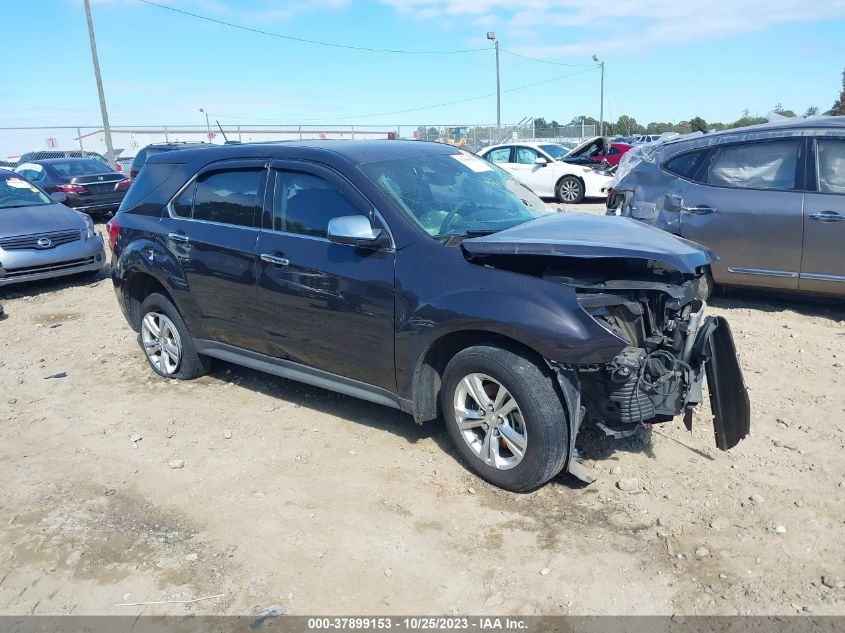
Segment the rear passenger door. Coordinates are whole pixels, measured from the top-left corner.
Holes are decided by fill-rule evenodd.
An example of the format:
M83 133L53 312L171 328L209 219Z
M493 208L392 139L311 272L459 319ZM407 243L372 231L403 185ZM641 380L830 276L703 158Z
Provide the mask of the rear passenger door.
M798 275L801 268L803 188L803 165L805 146L800 138L779 140L748 142L718 146L705 155L696 177L699 182L678 182L677 212L680 216L680 232L683 237L700 243L714 250L721 259L710 266L716 283L794 290L798 289ZM667 162L666 167L672 172L674 164L692 163L695 156L680 155Z
M818 138L814 142L815 161L811 161L812 169L811 180L815 181L814 192L807 192L804 209L804 240L799 289L805 291L835 294L845 294L845 200L845 138Z
M161 220L167 231L167 245L181 263L187 288L193 303L193 314L185 315L194 337L254 350L259 346L253 315L256 303L256 274L258 226L267 173L267 160L233 160L213 163L202 170L168 205L167 216Z
M394 250L390 248L374 250L330 242L327 238L327 226L331 218L352 215L367 215L375 227L384 228L373 207L357 189L335 171L312 164L295 161L273 161L258 246L259 259L258 292L260 307L256 315L256 324L265 343L264 353L390 390L395 392L394 339Z

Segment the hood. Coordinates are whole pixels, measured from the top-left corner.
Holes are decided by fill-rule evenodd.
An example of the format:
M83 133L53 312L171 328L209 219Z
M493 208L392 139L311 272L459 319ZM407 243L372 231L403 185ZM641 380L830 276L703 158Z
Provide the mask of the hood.
M486 236L467 239L462 242L463 249L471 255L518 255L590 258L629 258L658 261L670 266L684 274L695 274L697 268L717 260L717 256L711 251L697 244L628 218L580 213L561 212L553 214Z
M601 136L596 136L585 140L567 153L565 157L572 158L580 156L589 147L594 143L600 142L606 151L609 146L608 138Z
M56 204L0 209L0 238L49 232L85 228L85 223L79 213L61 204Z

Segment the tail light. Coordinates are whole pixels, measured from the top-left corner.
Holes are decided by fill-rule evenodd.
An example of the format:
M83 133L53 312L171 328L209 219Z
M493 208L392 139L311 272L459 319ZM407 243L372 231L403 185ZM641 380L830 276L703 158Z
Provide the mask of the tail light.
M615 211L621 207L625 201L625 191L611 188L608 190L607 201L607 209Z
M120 227L118 217L114 215L106 224L108 235L108 241L110 250L114 252L119 231Z
M77 184L59 184L55 186L57 192L68 193L85 193L89 190L85 186Z
M115 170L118 172L122 172L123 170L123 166L119 163L117 163L115 167Z
M125 191L129 189L131 184L129 180L122 180L117 183L115 187L115 191Z

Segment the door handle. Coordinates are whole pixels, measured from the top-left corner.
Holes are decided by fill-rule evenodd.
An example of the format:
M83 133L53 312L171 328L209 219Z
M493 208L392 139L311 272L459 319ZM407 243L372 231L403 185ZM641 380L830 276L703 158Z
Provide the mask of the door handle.
M270 254L265 253L260 255L260 259L265 262L273 265L280 266L287 266L291 263L287 258Z
M704 206L689 207L687 206L680 206L680 211L684 213L696 215L707 215L715 213L716 209L712 207Z
M174 232L170 232L168 235L168 239L172 241L184 244L188 244L190 241L189 237L183 233Z
M845 221L845 215L843 215L833 211L823 211L816 213L810 213L808 217L813 220L824 222Z

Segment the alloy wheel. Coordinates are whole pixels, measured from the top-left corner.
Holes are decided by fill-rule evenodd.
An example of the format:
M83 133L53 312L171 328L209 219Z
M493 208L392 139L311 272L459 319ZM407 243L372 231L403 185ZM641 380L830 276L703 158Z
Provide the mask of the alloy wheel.
M455 421L463 439L475 455L487 465L500 470L507 470L515 467L522 461L527 445L527 432L522 414L517 402L512 395L499 381L485 374L473 373L464 377L458 384L454 396Z
M157 312L149 312L143 317L141 327L141 338L145 353L151 364L161 373L165 375L172 375L178 370L182 353L181 341L177 330L174 324L165 314Z
M573 180L568 180L561 183L560 188L561 196L565 202L573 202L578 199L580 192L580 186L578 182Z

